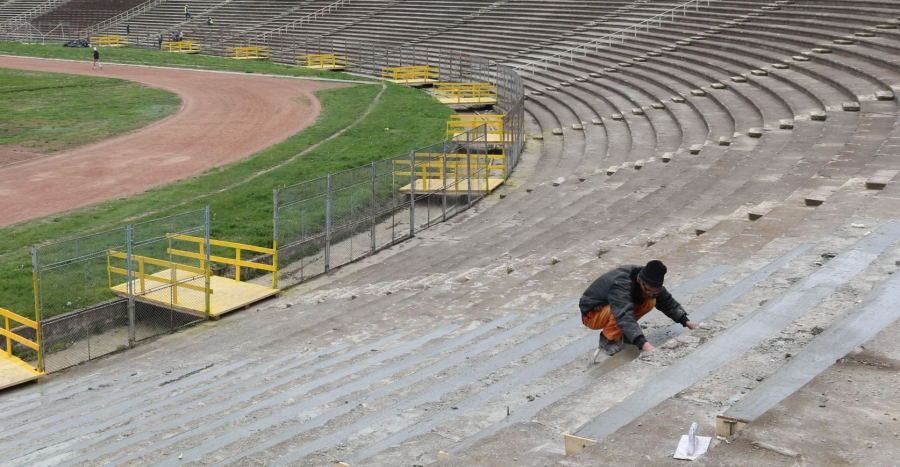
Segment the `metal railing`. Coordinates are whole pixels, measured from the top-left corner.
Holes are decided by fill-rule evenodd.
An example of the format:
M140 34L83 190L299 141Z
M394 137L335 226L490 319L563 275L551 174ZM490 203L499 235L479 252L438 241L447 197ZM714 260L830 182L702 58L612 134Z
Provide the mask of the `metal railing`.
M320 17L330 13L332 10L350 3L351 0L338 0L333 3L318 10L304 17L273 30L258 34L247 42L254 43L261 41L265 41L267 37L270 38L274 35L280 34L289 30L293 31L297 27L307 23L307 24Z
M637 37L639 31L647 32L654 26L660 26L665 21L674 21L678 14L685 17L689 10L698 11L702 3L709 6L713 0L691 0L665 11L643 21L563 51L541 59L518 65L509 65L513 68L520 70L529 69L533 72L539 66L546 70L549 66L562 64L563 60L572 60L577 52L585 56L590 48L595 51L604 46L610 46L615 42L623 42L630 37Z
M148 1L108 19L84 29L80 30L76 32L76 37L86 37L92 34L98 34L102 31L115 26L124 21L128 20L146 12L168 0L148 0Z
M50 0L44 3L13 17L6 21L0 24L0 29L8 29L17 25L28 21L29 19L34 18L43 14L49 12L62 5L69 2L71 0Z

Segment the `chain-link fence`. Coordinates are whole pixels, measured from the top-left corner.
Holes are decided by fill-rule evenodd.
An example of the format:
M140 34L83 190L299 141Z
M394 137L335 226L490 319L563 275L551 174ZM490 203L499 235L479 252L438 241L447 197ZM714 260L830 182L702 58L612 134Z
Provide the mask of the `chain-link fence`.
M169 332L190 323L206 318L209 314L208 235L209 231L208 210L203 209L136 224L131 227L132 292L134 309L134 340L139 341ZM190 238L201 238L202 242L191 241Z
M374 44L314 40L301 43L279 44L235 44L237 45L272 45L274 60L294 64L298 55L331 54L346 56L347 71L380 76L384 67L419 65L428 65L438 69L441 81L497 83L498 91L498 109L503 116L498 122L485 117L485 124L476 116L457 133L448 133L448 139L411 152L336 174L274 190L274 231L281 265L279 283L282 287L295 284L361 258L409 237L421 230L452 217L501 184L517 163L524 144L524 90L521 79L511 68L491 63L488 59L445 49L425 47L392 47Z
M208 240L209 225L207 208L60 242L35 247L32 251L35 293L36 316L40 317L45 372L54 372L130 346L138 341L164 333L204 318L208 305L208 273L209 255L208 243L186 240L178 235Z
M36 305L39 309L45 372L56 371L111 352L129 346L127 299L117 296L110 288L109 251L125 251L127 240L127 228L121 228L37 247L32 250L36 292Z

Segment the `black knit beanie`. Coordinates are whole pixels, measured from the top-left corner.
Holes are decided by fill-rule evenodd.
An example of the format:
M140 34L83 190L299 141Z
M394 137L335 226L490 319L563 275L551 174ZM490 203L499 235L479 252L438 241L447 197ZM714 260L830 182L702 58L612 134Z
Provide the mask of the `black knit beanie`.
M663 286L664 278L668 268L659 260L652 260L644 267L641 270L638 277L643 283L650 287L659 288Z

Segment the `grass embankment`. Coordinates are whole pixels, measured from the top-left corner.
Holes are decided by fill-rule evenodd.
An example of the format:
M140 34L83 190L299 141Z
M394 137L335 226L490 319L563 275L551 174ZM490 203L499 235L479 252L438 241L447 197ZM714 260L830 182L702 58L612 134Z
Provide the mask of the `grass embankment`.
M138 128L171 114L178 109L181 101L176 94L123 80L5 69L0 68L0 106L4 115L0 120L0 145L14 145L45 153L76 147Z
M284 162L350 125L370 106L380 90L379 86L365 85L319 91L315 94L322 104L321 114L314 124L284 141L235 163L209 170L204 174L123 199L106 202L46 218L29 221L0 229L0 305L26 316L33 316L29 250L31 245L70 238L210 205L212 213L212 235L216 238L259 245L270 245L272 240L272 189L319 177L405 152L441 140L446 121L452 111L421 91L401 86L389 85L368 116L341 136L328 141L293 161ZM260 172L282 164L276 170L257 176ZM73 302L71 308L75 309L85 304Z
M337 78L355 80L366 80L367 78L321 70L309 69L281 64L268 61L238 60L199 54L189 54L162 52L150 49L100 47L101 62L107 62L213 70L293 76ZM88 62L93 61L92 48L67 48L58 43L49 43L45 45L4 41L0 41L0 54L10 55L77 60Z

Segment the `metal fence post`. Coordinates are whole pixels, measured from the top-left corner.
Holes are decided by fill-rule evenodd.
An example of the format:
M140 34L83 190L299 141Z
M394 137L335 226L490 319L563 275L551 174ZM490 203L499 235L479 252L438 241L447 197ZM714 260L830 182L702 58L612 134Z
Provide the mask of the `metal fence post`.
M208 320L210 318L211 310L211 265L210 261L211 257L210 232L211 228L210 223L210 207L207 205L204 212L204 216L205 232L204 237L205 253L204 257L205 265L204 270L205 282L204 299L205 313ZM239 277L239 271L236 271L236 275ZM235 268L240 268L240 265L236 265Z
M471 153L471 144L470 146L471 133L471 129L466 132L466 144L467 166L467 205L472 205L472 176Z
M447 141L444 139L443 144L442 171L442 221L446 221L447 217L447 187L446 187L448 178L447 169L447 156L448 158L447 149Z
M328 272L330 268L331 229L331 222L332 208L331 204L332 200L331 186L332 182L331 174L328 174L326 181L326 197L325 242L324 271Z
M277 284L278 274L277 266L278 250L278 189L273 187L273 251L274 249L273 258L273 264L275 267L275 271L273 271L273 278L272 287L276 289L278 288Z
M37 248L32 246L31 251L33 271L33 286L36 328L36 342L38 346L38 372L45 372L44 361L44 349L42 343L42 321L41 317L40 282L40 275L37 252Z
M410 151L410 236L414 236L415 232L415 219L416 185L415 151Z
M376 239L377 205L377 174L376 163L372 161L371 168L371 192L372 196L371 217L371 253L375 253L377 244Z
M126 269L127 293L128 297L127 306L127 310L129 334L129 348L133 348L135 344L136 328L135 303L135 298L133 280L133 227L129 224L126 228Z

